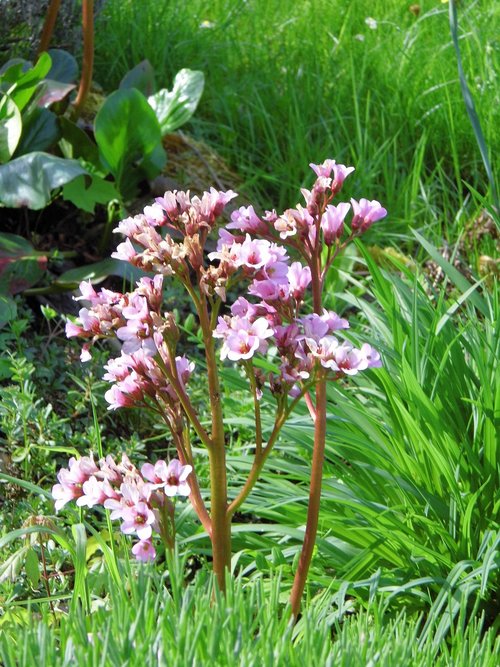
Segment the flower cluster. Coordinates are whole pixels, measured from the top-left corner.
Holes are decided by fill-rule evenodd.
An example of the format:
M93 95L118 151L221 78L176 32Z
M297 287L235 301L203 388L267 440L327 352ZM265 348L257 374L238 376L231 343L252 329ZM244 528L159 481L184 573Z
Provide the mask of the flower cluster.
M123 453L121 460L118 464L110 455L96 463L92 456L84 456L78 459L70 458L68 468L62 468L57 475L58 483L53 486L52 492L57 512L73 499L79 507L103 506L111 511L111 519L122 519L121 530L124 534L136 535L139 540L133 547L132 551L136 558L143 561L154 559L156 553L152 541L153 531L162 534L169 528L165 524L170 520L165 511L172 497L190 495L190 489L187 479L192 470L190 465L182 465L176 458L167 463L163 460L158 460L155 464L145 463L139 471Z
M232 512L208 512L197 481L190 438L193 433L215 455L209 465L225 461L224 415L213 339L220 341L220 359L243 364L254 398L258 466L258 470L276 441L281 427L294 404L304 396L319 428L315 447L324 446L326 411L326 383L381 365L380 354L367 342L356 349L348 339L349 322L334 311L323 309L322 290L328 270L347 244L388 214L378 201L363 199L332 203L353 169L329 159L310 166L317 177L311 189L300 190L305 201L279 214L272 209L259 216L251 205L233 210L229 224L219 229L216 246L207 248L207 237L236 193L211 190L200 197L181 191L167 192L139 214L121 221L114 231L126 237L113 255L154 276L141 278L133 291L124 294L106 289L96 292L89 281L81 283L79 300L84 300L77 322L67 322L66 335L85 339L81 359L89 360L91 344L100 339L113 338L121 344L121 355L106 363L104 379L113 384L105 396L111 410L120 407L150 407L166 421L181 460L144 465L139 473L125 456L118 465L109 457L97 463L90 457L70 460L69 468L61 470L53 490L57 510L74 498L79 506L103 505L111 511L111 516L122 520L121 532L139 537L133 553L142 561L155 557L151 537L156 530L170 546L169 527L172 520L171 495L188 495L214 546L214 566L222 586L228 561L225 523L231 521ZM198 317L199 333L204 347L211 420L202 420L186 389L195 363L176 353L180 334L173 313L163 312L164 279L173 276L189 294ZM259 401L266 386L277 402L276 423L267 445L263 443ZM218 469L211 468L211 508L227 506L227 488L218 488ZM275 371L267 373L252 364L256 354L274 355ZM252 475L238 496L231 503L232 511L242 503L255 481ZM244 285L248 289L231 304L225 304L230 289ZM316 384L316 394L316 409L308 392ZM190 473L191 494L186 480Z

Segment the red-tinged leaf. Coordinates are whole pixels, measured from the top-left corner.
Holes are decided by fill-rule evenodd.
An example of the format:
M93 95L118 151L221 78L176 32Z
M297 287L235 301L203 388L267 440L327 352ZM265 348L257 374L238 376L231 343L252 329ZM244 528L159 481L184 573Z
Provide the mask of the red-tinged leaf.
M6 233L0 233L0 294L14 294L19 293L37 283L41 278L47 267L48 257L42 252L36 251L30 243L22 237Z

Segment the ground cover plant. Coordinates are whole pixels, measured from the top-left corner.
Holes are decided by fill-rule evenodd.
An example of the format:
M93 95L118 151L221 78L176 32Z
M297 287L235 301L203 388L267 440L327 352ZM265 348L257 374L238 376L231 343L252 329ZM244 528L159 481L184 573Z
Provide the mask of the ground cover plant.
M118 377L120 344L148 346L148 330L139 308L144 291L159 296L159 281L137 283L130 271L104 282L104 292L85 281L82 291L89 301L74 303L42 288L10 298L16 309L0 331L0 660L6 664L340 664L497 665L499 654L499 330L497 210L495 158L498 141L496 2L459 3L457 28L447 3L103 3L96 16L95 78L111 93L128 71L147 56L159 77L171 80L180 68L203 70L207 85L197 113L183 131L212 145L244 178L232 187L242 194L228 204L230 220L243 226L224 233L233 250L250 242L245 227L266 222L269 243L292 243L297 218L289 215L262 219L273 205L278 214L300 200L306 211L314 178L306 164L317 163L317 171L330 154L357 169L343 184L341 199L377 198L389 214L341 250L341 206L317 219L324 242L323 268L338 248L334 265L325 273L321 305L351 327L325 334L346 342L334 345L322 360L331 366L338 348L362 351L368 341L380 354L382 366L326 383L322 496L300 614L297 614L297 580L304 584L303 536L312 535L306 519L320 419L314 423L315 390L298 400L255 477L259 434L262 448L280 416L280 407L294 401L268 382L280 376L273 338L229 326L241 316L228 310L245 295L245 272L259 290L253 271L242 262L210 326L222 338L209 342L195 307L166 275L158 316L168 311L165 358L188 358L196 365L184 389L178 382L183 408L164 394L167 420L138 407L109 410L121 403L145 400L136 381ZM217 402L205 389L212 357L223 405L226 492L229 503L241 497L249 478L256 483L231 515L231 556L212 560L213 466L203 436L212 436L211 407ZM117 472L138 475L162 497L164 546L158 535L149 543L158 507L143 507L145 523L128 507L124 531L109 512L124 514L120 498L100 498L106 455L126 466ZM102 294L134 294L118 340L83 347L63 335L65 326L91 341ZM135 245L121 245L119 254L141 263L146 249L140 242L155 232L166 235L164 214L156 206L146 209L154 224L144 228L138 244L133 219L121 224ZM190 460L183 458L184 441L170 432L177 417L192 407ZM43 249L44 226L21 225L9 232L25 235L32 248ZM193 228L183 242L175 229L170 250L182 248L197 263ZM224 249L208 242L202 265L220 269ZM195 475L207 516L183 494ZM289 251L288 269L300 259L311 262L306 242ZM305 320L318 304L306 295L294 316ZM182 273L186 286L197 294L197 269ZM207 288L213 306L223 292L220 281ZM210 169L204 187L224 191ZM84 243L95 225L91 216L80 231ZM220 196L180 198L214 205ZM323 355L317 340L307 344L308 355ZM190 189L189 167L177 191ZM125 50L132 23L141 29ZM131 552L130 530L143 536ZM344 240L352 226L352 214L346 214ZM152 206L148 195L132 212ZM87 463L91 468L78 480L72 478ZM180 361L185 380L193 366Z

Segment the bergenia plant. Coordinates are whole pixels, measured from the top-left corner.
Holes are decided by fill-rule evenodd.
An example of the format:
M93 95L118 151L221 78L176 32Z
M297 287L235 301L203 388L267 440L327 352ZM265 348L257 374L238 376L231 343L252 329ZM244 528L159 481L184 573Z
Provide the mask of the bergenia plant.
M67 323L67 335L85 338L81 360L89 359L93 342L110 337L121 341L121 354L107 363L104 378L112 384L106 396L110 409L129 407L154 410L167 423L179 459L143 465L140 472L125 458L117 465L110 457L97 463L87 457L71 461L69 470L61 470L54 491L57 509L74 497L79 505L101 504L123 521L121 531L138 536L132 552L142 561L154 558L153 533L158 533L169 548L175 531L172 495L187 495L212 543L214 573L222 590L231 556L231 519L252 490L287 418L300 401L305 401L315 425L309 505L304 541L291 596L293 614L298 614L317 532L326 429L327 404L326 385L380 364L380 354L367 342L357 349L341 335L350 325L344 318L323 308L323 285L328 271L343 248L387 213L378 201L365 200L332 203L352 169L329 159L320 165L310 164L317 177L311 190L303 189L304 203L278 214L270 210L259 216L251 205L232 212L230 223L219 228L216 249L206 253L207 240L235 193L211 190L200 197L181 191L167 192L139 215L122 220L115 231L127 237L112 255L154 275L140 279L135 290L124 294L104 289L97 293L89 282L80 284L81 299L88 304L79 311L79 323ZM218 360L238 364L246 375L253 400L255 432L254 458L248 477L235 497L228 498L226 463L227 440ZM162 309L164 281L179 280L193 302L204 346L210 426L206 426L189 395L188 383L196 364L176 351L180 333L173 315ZM207 449L210 467L209 503L200 490L192 444L194 439ZM265 391L276 400L273 428L266 435L262 426L261 397ZM255 363L257 357L275 352L275 372L265 374ZM228 289L246 284L247 292L228 305Z

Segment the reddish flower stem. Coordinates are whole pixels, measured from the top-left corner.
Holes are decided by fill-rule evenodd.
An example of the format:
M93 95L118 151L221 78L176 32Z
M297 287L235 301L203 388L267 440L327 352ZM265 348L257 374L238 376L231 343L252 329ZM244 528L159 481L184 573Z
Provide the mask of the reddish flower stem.
M83 46L83 51L82 72L78 92L74 104L74 117L78 118L90 88L92 80L94 53L94 18L93 14L94 8L94 4L93 0L83 0L82 5Z
M291 593L290 602L293 616L296 620L300 612L301 602L311 561L317 533L320 504L326 432L326 375L323 368L319 365L316 380L316 397L314 431L314 442L311 473L311 481L306 525L303 545ZM312 281L313 303L314 312L320 315L322 314L322 276L318 220L317 229L316 245L310 263Z
M38 56L43 52L48 50L55 25L61 2L61 0L51 0L47 10L37 54Z

